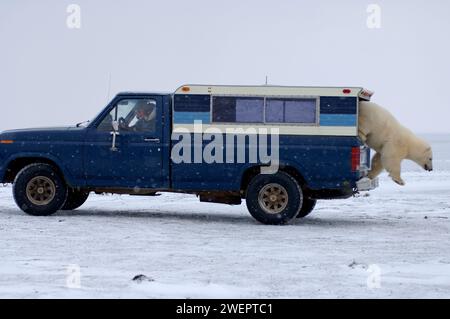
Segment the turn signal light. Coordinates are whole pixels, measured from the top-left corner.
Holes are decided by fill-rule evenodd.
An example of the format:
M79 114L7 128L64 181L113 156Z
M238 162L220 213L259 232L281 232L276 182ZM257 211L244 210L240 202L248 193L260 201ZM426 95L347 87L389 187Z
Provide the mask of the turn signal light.
M12 140L0 140L0 144L12 144L15 142Z

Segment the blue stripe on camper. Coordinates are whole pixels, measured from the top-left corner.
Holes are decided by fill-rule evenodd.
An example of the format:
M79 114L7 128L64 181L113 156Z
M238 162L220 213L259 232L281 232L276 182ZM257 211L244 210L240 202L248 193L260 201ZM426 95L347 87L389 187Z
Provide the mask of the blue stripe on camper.
M203 124L210 124L210 112L174 112L174 124L194 124L194 120L202 121Z
M320 126L356 126L357 124L357 119L356 114L321 114L320 117Z

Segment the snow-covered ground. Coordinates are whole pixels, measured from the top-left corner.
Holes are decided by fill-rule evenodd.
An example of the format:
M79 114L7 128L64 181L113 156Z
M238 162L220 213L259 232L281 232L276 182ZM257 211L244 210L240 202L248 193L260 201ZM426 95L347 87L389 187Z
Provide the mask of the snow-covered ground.
M433 141L435 171L430 174L411 164L405 164L403 177L407 185L401 188L383 175L378 190L346 200L320 201L311 216L287 226L267 226L257 223L248 213L244 204L240 206L199 203L195 196L175 194L164 194L160 197L92 196L82 208L76 211L59 213L51 217L33 217L25 215L14 204L10 187L0 188L0 298L92 297L97 298L111 297L202 298L320 298L349 297L450 298L450 138L446 136L429 137ZM132 280L136 275L145 275L144 280ZM78 268L81 275L78 287Z
M0 189L0 297L38 298L49 297L119 297L232 298L255 297L293 298L326 297L435 297L450 298L450 172L430 173L409 172L404 177L408 185L402 189L383 176L380 188L365 196L345 200L321 201L312 216L288 226L267 226L259 224L248 214L244 205L239 206L199 203L193 195L166 194L155 198L120 196L93 196L79 211L59 213L51 217L29 217L17 209L12 199L10 187ZM67 288L77 282L76 271L79 265L81 274L80 288ZM142 274L149 280L133 281L134 276Z

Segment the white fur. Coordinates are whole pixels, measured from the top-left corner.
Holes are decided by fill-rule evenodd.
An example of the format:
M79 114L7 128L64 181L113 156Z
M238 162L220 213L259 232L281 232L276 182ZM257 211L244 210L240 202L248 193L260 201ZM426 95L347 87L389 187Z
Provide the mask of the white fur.
M432 151L430 145L425 141L419 138L408 129L400 124L387 110L374 103L368 102L360 102L359 117L359 135L362 141L376 152L372 160L372 168L369 174L369 178L373 179L381 173L383 169L387 170L391 178L397 183L401 185L405 184L401 177L401 163L405 158L413 161L426 170L432 170Z

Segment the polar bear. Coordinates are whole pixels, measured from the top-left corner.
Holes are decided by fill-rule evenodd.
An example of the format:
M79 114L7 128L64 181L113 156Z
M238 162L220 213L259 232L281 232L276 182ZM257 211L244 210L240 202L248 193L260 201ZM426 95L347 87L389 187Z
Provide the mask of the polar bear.
M359 117L358 123L359 127L359 136L364 143L377 152L372 159L372 167L368 177L372 179L376 177L385 169L389 174L393 181L400 185L406 185L401 176L401 164L402 160L407 159L412 160L427 171L433 171L432 156L432 150L429 144L415 135L408 129L399 123L390 112L374 103L368 102L360 102Z

